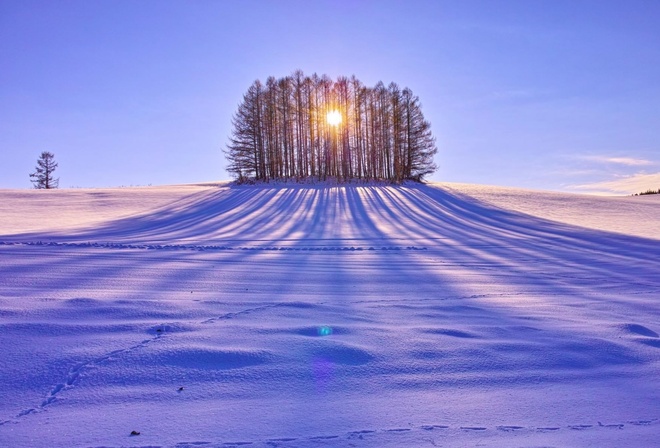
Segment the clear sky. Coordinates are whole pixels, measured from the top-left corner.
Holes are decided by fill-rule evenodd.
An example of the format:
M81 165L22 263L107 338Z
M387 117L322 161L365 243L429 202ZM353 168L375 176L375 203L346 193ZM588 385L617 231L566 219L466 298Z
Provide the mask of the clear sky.
M296 69L335 77L355 75L367 85L394 81L418 94L437 141L439 170L430 180L486 184L563 191L629 193L660 187L660 0L621 0L289 1L47 0L0 0L0 188L32 188L29 179L41 150L55 153L61 188L187 183L228 179L222 150L231 131L231 118L249 85L256 79L287 76Z

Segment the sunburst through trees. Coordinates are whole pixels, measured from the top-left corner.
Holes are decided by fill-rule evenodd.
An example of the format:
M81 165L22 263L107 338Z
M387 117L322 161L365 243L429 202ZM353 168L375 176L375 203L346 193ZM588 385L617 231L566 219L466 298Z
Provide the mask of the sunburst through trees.
M437 151L429 124L424 118L419 100L408 87L401 89L395 82L386 87L381 81L372 88L366 87L354 76L350 78L342 77L333 82L328 76L306 76L299 70L279 80L269 76L264 86L258 79L249 87L232 120L232 136L225 152L229 162L228 169L239 181L252 180L266 181L278 179L333 178L346 181L354 179L399 181L408 180L419 181L436 170L433 158Z

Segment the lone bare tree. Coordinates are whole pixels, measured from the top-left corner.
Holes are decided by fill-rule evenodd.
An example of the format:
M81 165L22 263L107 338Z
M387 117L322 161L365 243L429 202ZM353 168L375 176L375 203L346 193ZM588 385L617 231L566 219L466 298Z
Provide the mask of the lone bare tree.
M58 188L59 180L53 177L53 173L59 164L54 161L54 154L44 150L41 154L37 162L35 172L30 174L31 181L36 189L49 189Z

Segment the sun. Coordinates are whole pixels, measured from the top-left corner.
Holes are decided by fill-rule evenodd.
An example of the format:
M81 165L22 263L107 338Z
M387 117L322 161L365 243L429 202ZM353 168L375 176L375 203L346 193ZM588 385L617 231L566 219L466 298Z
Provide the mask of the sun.
M327 113L327 122L332 126L338 126L342 121L342 116L340 112L336 110L334 110Z

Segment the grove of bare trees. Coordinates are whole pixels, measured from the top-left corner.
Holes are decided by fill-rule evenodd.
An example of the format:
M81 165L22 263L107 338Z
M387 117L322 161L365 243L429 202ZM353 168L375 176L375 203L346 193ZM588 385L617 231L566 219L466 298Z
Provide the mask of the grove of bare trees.
M332 178L344 181L355 179L392 181L419 180L437 170L433 158L437 151L429 124L424 118L419 100L408 87L401 89L395 82L385 86L381 81L372 88L366 87L354 76L350 78L342 77L333 82L328 76L306 76L299 70L291 75L280 79L269 77L264 84L257 80L249 87L232 120L233 130L225 152L229 161L228 170L240 181L250 180L265 181L280 179Z

